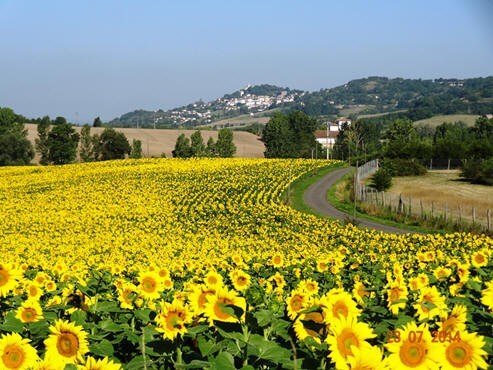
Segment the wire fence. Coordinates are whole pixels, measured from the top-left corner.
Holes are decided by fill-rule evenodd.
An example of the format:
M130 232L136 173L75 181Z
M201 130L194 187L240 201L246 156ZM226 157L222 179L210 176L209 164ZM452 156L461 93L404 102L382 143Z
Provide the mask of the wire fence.
M493 231L492 224L492 209L485 207L466 205L457 201L452 198L448 201L443 202L433 201L426 201L422 199L389 192L379 192L375 189L368 186L364 185L364 180L375 173L378 169L379 164L378 159L366 163L357 169L355 183L355 198L360 203L373 206L404 217L410 217L424 221L432 221L436 224L453 225L457 227L466 226L486 231L491 233ZM453 162L448 160L445 165L450 168Z

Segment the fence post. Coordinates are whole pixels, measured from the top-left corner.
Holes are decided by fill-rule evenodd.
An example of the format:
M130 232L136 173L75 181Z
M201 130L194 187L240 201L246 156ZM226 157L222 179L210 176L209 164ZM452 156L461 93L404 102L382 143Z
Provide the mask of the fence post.
M434 202L432 199L431 210L431 216L433 220L434 217Z
M488 231L491 231L492 230L491 225L492 227L491 218L491 209L488 209L487 212L487 227Z
M473 207L472 212L472 220L473 226L475 225L476 217L476 211L475 207Z
M447 215L448 205L446 201L444 211L444 220L446 223L447 219Z
M425 218L424 217L424 211L423 206L422 199L420 199L420 203L421 219Z

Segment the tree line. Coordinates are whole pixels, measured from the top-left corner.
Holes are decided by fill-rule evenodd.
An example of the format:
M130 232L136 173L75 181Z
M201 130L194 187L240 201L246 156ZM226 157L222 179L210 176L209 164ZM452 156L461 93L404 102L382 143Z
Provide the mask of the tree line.
M82 162L111 160L125 158L128 154L129 158L142 158L142 144L140 140L133 140L131 145L125 135L111 128L105 128L101 134L91 134L89 125L83 125L80 135L72 125L67 122L62 116L52 120L47 116L34 120L37 124L37 137L33 146L27 137L27 131L24 126L24 117L16 114L11 108L0 108L0 165L25 165L30 163L37 151L40 156L40 164L44 165L53 164L65 164L75 162L78 153ZM93 126L98 128L103 124L98 116L94 121Z
M458 161L462 169L462 177L470 182L493 185L493 120L485 117L479 117L471 128L462 122L445 122L435 128L428 126L416 127L410 119L395 119L386 130L382 125L376 125L364 120L358 121L352 126L345 125L337 138L333 153L335 159L349 159L351 163L362 162L372 158L378 158L383 159L382 171L377 175L387 179L381 190L389 186L388 177L395 176L420 175L426 172L426 165L440 159L448 160L453 159Z
M233 141L233 134L232 130L225 128L218 130L218 138L216 143L212 137L210 137L205 145L200 129L196 131L191 135L190 139L185 136L185 134L181 134L177 139L174 150L172 152L173 157L181 158L200 157L232 157L236 152L236 147Z

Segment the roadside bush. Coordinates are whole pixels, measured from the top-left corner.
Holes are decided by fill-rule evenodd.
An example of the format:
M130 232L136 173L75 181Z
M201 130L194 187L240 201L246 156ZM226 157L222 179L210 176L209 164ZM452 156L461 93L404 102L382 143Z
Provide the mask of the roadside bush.
M473 183L489 185L493 185L493 158L485 160L479 160L471 159L465 162L462 171L461 176L468 181Z
M384 191L390 188L392 183L392 176L391 172L388 168L380 167L372 177L372 181L371 186L377 190L378 191Z
M383 164L383 166L391 171L391 176L418 176L426 174L427 170L424 166L417 162L413 159L407 159L395 158L393 159L386 159Z

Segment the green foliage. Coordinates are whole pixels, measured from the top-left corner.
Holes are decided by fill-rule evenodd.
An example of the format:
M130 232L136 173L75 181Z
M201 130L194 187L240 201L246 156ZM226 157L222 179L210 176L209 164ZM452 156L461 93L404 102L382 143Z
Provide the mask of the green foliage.
M177 139L174 150L172 152L173 157L182 158L187 158L192 156L192 152L190 144L190 140L184 135L186 134L181 134Z
M49 157L48 136L50 128L50 120L49 116L44 116L39 122L37 126L38 138L35 139L35 146L40 155L40 164L45 165L49 163Z
M137 139L133 139L130 154L130 158L136 159L141 158L142 158L143 155L142 150L142 141Z
M63 124L55 125L48 134L47 142L48 152L48 162L55 164L65 164L73 162L76 158L77 148L79 140L79 135L70 124L65 123Z
M123 133L117 131L112 128L105 128L99 137L99 146L98 151L100 155L101 160L106 160L121 159L125 158L125 154L130 154L131 148L127 138Z
M90 133L90 126L86 124L82 127L80 141L80 157L82 162L90 162L95 160L94 145L93 140Z
M0 108L0 166L13 165L21 165L28 164L34 156L34 151L31 143L27 138L27 132L20 120L21 116L16 115L12 109L8 108Z
M266 146L266 150L264 154L266 158L311 158L313 149L321 153L321 147L315 138L314 133L317 128L317 121L300 111L293 111L287 115L278 112L273 115L267 124L262 135L262 140Z
M207 157L212 157L216 156L216 145L213 138L211 137L210 137L207 142L206 148L205 151Z
M392 184L392 174L391 172L388 168L380 167L372 177L372 187L373 187L378 191L384 191L390 188Z
M391 159L385 158L387 159L383 160L382 167L387 169L391 174L393 176L418 176L426 174L427 169L416 160L414 159L409 159L395 158Z
M465 162L462 169L461 176L467 180L473 183L488 185L493 185L493 157L486 160L477 159L473 158L466 161Z
M233 134L232 130L225 128L219 130L218 135L218 139L215 145L215 151L217 154L217 156L225 158L232 157L236 152L236 147L233 141Z
M65 117L59 116L58 117L57 116L53 122L53 125L66 125L68 123Z
M192 156L201 157L205 156L206 152L206 147L203 141L203 139L200 130L196 130L191 136L190 138L191 144L191 150Z
M102 127L103 124L99 116L95 118L93 122L93 127Z

